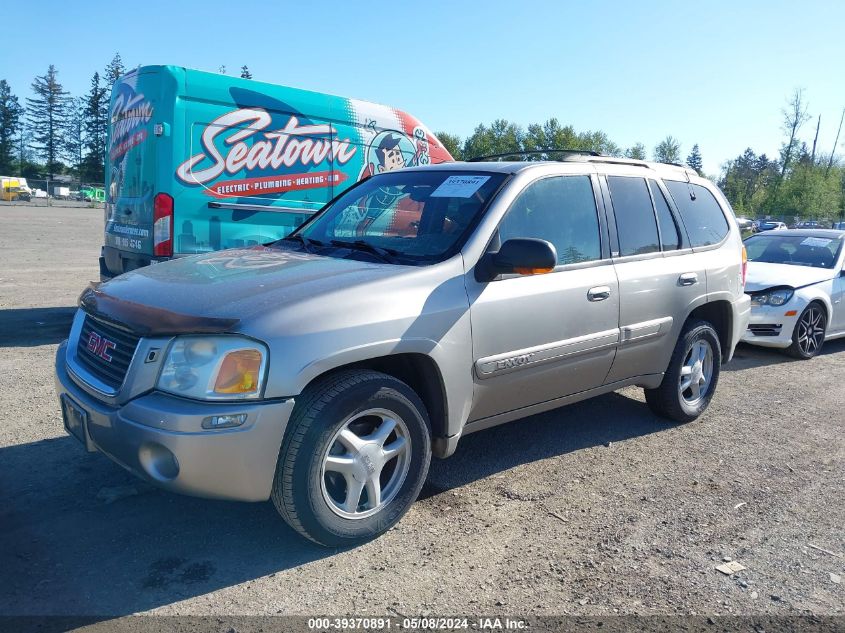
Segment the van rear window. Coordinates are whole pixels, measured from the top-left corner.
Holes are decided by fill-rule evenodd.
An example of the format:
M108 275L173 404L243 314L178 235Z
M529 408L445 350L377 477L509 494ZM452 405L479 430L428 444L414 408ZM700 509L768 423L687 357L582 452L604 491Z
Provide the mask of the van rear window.
M707 246L717 244L725 238L729 231L729 225L719 204L711 192L701 185L677 181L664 181L672 196L679 211L693 247Z

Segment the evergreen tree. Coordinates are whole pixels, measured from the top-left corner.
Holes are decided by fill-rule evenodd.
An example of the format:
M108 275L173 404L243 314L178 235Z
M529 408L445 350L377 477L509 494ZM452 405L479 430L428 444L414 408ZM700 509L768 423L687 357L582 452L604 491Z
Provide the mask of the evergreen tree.
M249 70L247 65L242 65L241 70L240 77L246 79L252 79L253 77L250 71Z
M11 93L10 87L6 80L0 80L0 173L7 174L12 172L15 159L15 135L21 127L20 120L23 110L16 96Z
M51 63L46 74L35 78L31 88L36 98L27 98L27 118L32 131L37 153L46 160L46 170L50 177L61 170L62 165L59 161L64 145L63 136L68 124L68 112L69 96L57 79L58 71Z
M694 144L691 151L686 160L686 164L697 172L698 175L703 175L703 163L702 158L698 144Z
M77 177L80 176L82 164L84 121L84 112L85 100L81 97L71 99L68 103L67 122L64 136L63 151L63 155L76 173Z
M663 163L680 163L681 159L681 147L679 141L670 135L668 136L655 147L654 152L654 160Z
M104 170L106 135L108 110L108 93L106 87L101 85L99 73L95 72L91 82L91 87L84 99L84 144L81 175L85 180L99 183L104 181Z
M110 94L115 82L123 75L126 73L126 70L118 51L105 69L103 79L104 83L107 84L107 94Z
M25 177L35 177L35 173L26 171L33 166L33 154L31 149L32 137L32 133L23 121L18 128L17 136L15 139L15 155L17 160L16 167L16 171L21 175Z

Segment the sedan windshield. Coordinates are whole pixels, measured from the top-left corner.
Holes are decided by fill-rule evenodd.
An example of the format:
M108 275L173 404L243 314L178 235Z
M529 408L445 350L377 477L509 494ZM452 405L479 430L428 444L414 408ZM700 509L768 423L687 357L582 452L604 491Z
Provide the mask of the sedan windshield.
M842 247L842 239L832 237L797 235L756 235L745 240L746 247L749 261L796 265L832 269L835 265Z
M304 248L320 250L321 254L341 251L392 263L425 264L440 261L457 253L480 218L483 211L505 178L505 174L462 171L431 170L427 171L401 171L374 176L347 191L287 239L302 242Z

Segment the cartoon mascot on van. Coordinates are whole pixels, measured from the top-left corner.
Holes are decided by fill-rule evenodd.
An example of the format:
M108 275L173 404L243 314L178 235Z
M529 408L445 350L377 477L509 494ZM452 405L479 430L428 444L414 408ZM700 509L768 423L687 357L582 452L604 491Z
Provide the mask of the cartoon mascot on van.
M359 177L359 180L370 176L411 166L424 165L429 163L428 144L423 130L419 128L414 131L414 142L404 134L393 131L384 131L378 134L368 146L363 170Z

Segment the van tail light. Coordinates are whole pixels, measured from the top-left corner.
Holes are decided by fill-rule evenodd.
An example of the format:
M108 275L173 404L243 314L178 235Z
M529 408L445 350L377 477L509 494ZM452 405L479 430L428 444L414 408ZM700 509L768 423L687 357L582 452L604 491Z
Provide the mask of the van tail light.
M173 217L174 205L173 198L169 195L165 193L157 193L154 199L153 218L153 255L158 256L171 257L173 254L173 243L172 239L173 231Z
M743 244L742 251L742 283L743 289L746 285L747 269L747 264L748 260L746 247Z

